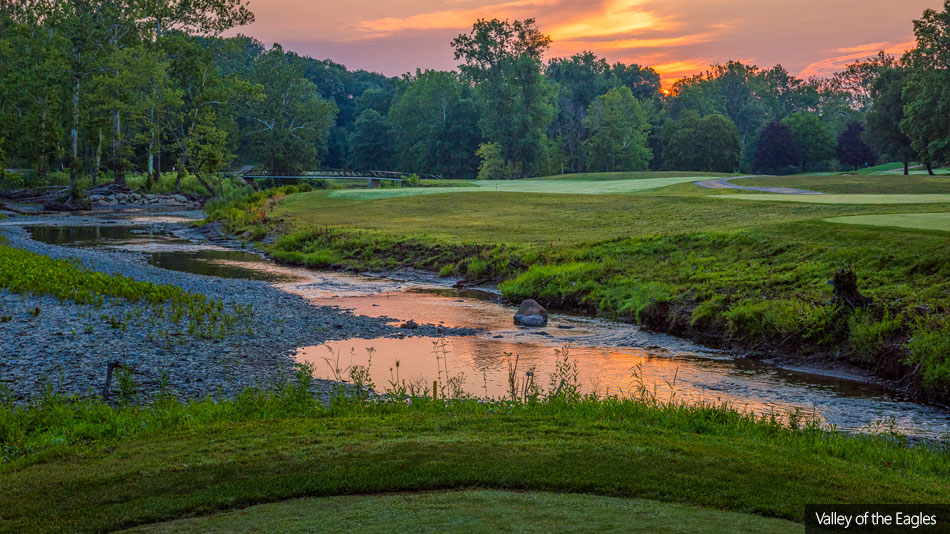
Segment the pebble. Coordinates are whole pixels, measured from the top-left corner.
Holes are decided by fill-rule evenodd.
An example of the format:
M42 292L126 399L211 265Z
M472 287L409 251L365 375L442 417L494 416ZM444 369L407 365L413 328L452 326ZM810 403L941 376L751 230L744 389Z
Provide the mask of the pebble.
M125 330L112 328L104 316L123 317L137 307L125 301L110 302L101 308L77 304L44 295L16 294L0 289L0 315L11 319L0 323L0 379L19 404L37 398L48 383L60 394L86 396L99 393L103 387L109 362L117 361L134 368L139 388L147 395L158 391L159 377L167 375L169 389L180 398L233 397L247 388L268 388L294 376L294 357L300 347L317 346L331 341L355 338L405 337L407 331L386 323L386 319L360 316L334 308L313 306L303 299L261 281L226 279L166 270L149 265L141 254L43 244L32 240L22 226L0 225L0 231L9 245L56 258L72 258L90 269L160 284L170 284L223 301L228 309L231 304L252 305L253 314L247 325L252 332L231 335L222 340L208 340L186 335L172 337L171 346L155 331L170 325L151 326L146 318L129 321ZM431 325L418 325L411 336L471 335L471 329L448 329ZM339 384L330 381L316 380L315 393L328 392ZM29 311L40 307L40 314L35 317ZM69 223L64 216L59 223Z

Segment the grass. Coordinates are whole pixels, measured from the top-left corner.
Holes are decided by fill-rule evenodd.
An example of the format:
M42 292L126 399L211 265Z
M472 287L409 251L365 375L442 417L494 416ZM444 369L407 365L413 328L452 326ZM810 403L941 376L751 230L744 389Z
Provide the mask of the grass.
M464 533L480 531L540 533L562 532L687 533L774 533L801 532L801 525L787 521L688 506L635 499L624 499L588 495L480 490L446 492L429 492L373 496L354 496L304 499L256 506L230 513L158 524L131 530L137 533L167 533L186 532L225 533L251 529L262 532L433 532Z
M694 182L709 178L705 176L690 176L626 179L620 177L627 173L611 173L613 177L609 179L593 179L585 175L567 175L560 177L520 180L482 181L472 182L478 189L467 189L467 194L477 191L484 192L529 193L571 195L599 195L632 193L657 189L677 184ZM430 187L428 188L417 188L337 191L330 193L330 198L367 200L397 198L425 195L459 193L458 189L453 187Z
M928 195L950 193L950 177L887 175L821 175L815 176L803 175L778 177L760 177L744 178L733 182L739 185L748 186L786 187L818 191L835 194L924 194Z
M739 208L693 195L533 195L487 192L472 194L460 192L434 197L414 197L373 200L335 198L322 191L287 196L267 215L272 219L287 218L300 227L319 228L330 227L382 232L390 236L428 238L452 243L562 245L575 245L636 236L735 229L749 226L751 219L767 225L856 213L853 207L838 207L748 203ZM869 208L858 212L874 213Z
M825 220L833 223L914 229L950 232L950 212L926 213L875 215L855 216L832 218Z
M785 420L741 413L726 406L696 405L659 401L648 395L623 399L545 393L523 400L484 402L463 398L436 401L422 396L381 403L341 390L325 404L309 394L310 374L303 368L297 380L275 385L269 392L247 391L234 400L181 402L165 391L146 406L109 406L91 399L79 400L47 395L33 405L17 407L0 401L0 488L0 532L84 532L109 531L297 498L469 489L572 493L690 505L682 507L627 500L629 508L652 507L686 521L727 519L697 507L803 521L805 503L949 503L946 486L950 478L950 455L945 448L925 444L909 449L899 436L888 434L853 436L825 431L795 412ZM781 525L735 515L736 520L758 525ZM598 514L588 509L576 519L598 520ZM359 499L337 499L341 505L359 506Z
M535 179L538 180L557 180L580 181L604 181L627 180L657 179L672 178L693 178L700 174L703 178L717 178L733 176L735 174L704 172L700 173L692 171L630 171L628 172L584 173L566 174L554 175Z
M320 268L344 266L380 270L411 266L479 282L497 282L507 301L533 298L550 307L583 311L632 322L718 346L839 360L874 369L884 377L903 380L909 391L946 399L950 394L950 376L939 371L950 358L925 346L941 346L942 326L929 319L922 322L920 309L937 318L950 314L950 255L944 235L903 228L845 225L827 221L847 217L891 216L896 202L905 199L916 203L899 205L905 219L939 212L939 206L919 202L922 197L950 203L950 194L849 194L808 196L807 201L878 198L887 204L801 203L792 195L745 195L701 189L688 182L662 188L625 194L551 195L462 190L441 195L382 199L336 198L323 191L293 194L267 206L263 218L251 223L235 217L231 229L239 233L250 226L258 237L273 232L275 240L263 248L278 260ZM849 313L830 304L832 274L845 267L857 271L860 291L874 299L872 319L897 322L888 338L849 336ZM886 177L906 189L917 190L931 179ZM828 184L849 187L851 177L823 177ZM866 185L892 187L880 177L860 177ZM762 199L757 202L722 202L721 197ZM616 181L588 180L588 184L612 184ZM641 175L627 184L651 180ZM871 363L867 353L881 355Z
M766 193L757 193L753 194L739 194L721 195L716 198L759 201L822 204L882 205L915 204L950 204L950 193L928 194L850 194L802 195L794 194L790 195Z
M120 275L111 275L87 269L75 261L53 258L0 244L0 288L16 293L47 295L81 304L99 307L114 299L144 306L133 313L136 317L110 318L112 326L117 329L130 319L167 320L191 334L202 338L220 338L236 332L242 319L250 313L250 309L237 306L227 309L223 302L207 298L203 295L189 292L172 285L162 285L139 281Z

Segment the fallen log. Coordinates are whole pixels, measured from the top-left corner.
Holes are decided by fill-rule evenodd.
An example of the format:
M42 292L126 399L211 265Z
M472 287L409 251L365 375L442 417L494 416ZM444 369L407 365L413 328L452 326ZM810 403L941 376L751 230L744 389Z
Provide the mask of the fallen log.
M7 211L23 215L28 215L31 213L26 211L10 206L4 203L0 202L0 211Z

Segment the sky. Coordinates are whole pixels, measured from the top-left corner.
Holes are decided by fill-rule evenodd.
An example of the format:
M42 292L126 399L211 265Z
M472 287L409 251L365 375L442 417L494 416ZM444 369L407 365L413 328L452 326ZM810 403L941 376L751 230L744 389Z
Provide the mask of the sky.
M293 51L319 59L329 58L352 69L363 69L395 76L423 68L451 70L457 66L450 43L457 34L468 32L478 18L536 19L542 32L553 37L553 45L546 58L568 56L588 49L612 62L636 63L654 67L668 85L680 77L704 71L708 65L734 59L764 67L780 64L801 77L828 76L854 60L867 57L882 49L897 55L913 45L913 22L926 8L940 8L943 0L250 0L257 22L239 30L268 44L276 42Z

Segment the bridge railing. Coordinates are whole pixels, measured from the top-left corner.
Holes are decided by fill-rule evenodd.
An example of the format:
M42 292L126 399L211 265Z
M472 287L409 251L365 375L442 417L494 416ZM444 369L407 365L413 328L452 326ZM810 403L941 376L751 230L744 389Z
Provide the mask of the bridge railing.
M422 179L443 180L442 176L430 174L424 174L390 171L329 170L282 172L271 173L270 169L254 168L241 170L239 175L244 178L255 179L259 178L264 179L370 179L394 181L402 181L414 175Z

